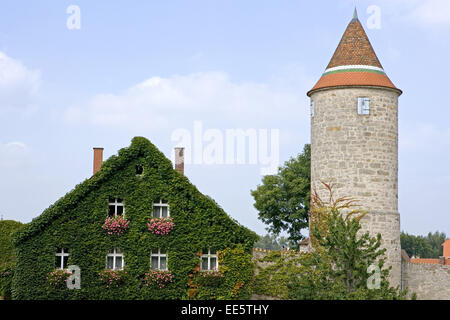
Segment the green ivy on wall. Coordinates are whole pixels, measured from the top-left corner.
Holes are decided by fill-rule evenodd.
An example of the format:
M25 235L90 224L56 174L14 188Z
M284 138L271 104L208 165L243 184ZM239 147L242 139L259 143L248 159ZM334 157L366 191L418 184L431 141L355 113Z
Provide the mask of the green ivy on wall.
M295 251L268 251L267 253L263 253L260 257L256 258L255 265L255 273L256 273L253 284L252 293L259 295L263 295L283 299L289 299L289 291L287 285L293 276L297 276L302 273L301 261L302 253Z
M15 262L15 252L14 246L12 242L12 233L22 228L23 224L19 222L10 220L4 220L0 222L0 296L4 297L5 299L9 299L11 296L11 287L14 271L13 267Z
M145 138L137 137L132 140L131 146L120 150L117 156L113 156L104 162L100 171L76 187L15 235L17 258L13 286L13 298L20 299L215 299L248 298L248 286L251 280L251 251L257 235L231 219L215 201L199 192L185 177L174 170L170 161L152 144ZM225 280L218 288L198 288L195 295L190 296L193 275L198 268L200 259L197 254L204 248L218 248ZM55 289L48 285L45 277L55 269L55 253L58 248L69 248L68 265L78 265L81 270L81 290ZM168 250L168 266L174 281L160 289L145 285L145 275L150 269L150 251ZM107 288L98 275L106 267L106 255L112 248L119 248L124 255L126 276L119 286ZM110 197L123 199L125 207L125 218L131 220L126 231L119 235L108 235L102 227L108 214L108 201ZM171 216L175 225L168 235L159 235L149 232L147 223L152 216L153 203L163 200L169 203ZM136 167L144 168L141 175L136 175Z
M234 248L228 248L218 252L219 264L219 271L223 278L215 279L211 277L205 281L200 274L198 268L193 275L193 283L195 288L197 288L196 295L190 298L202 300L215 299L219 300L228 299L250 299L251 293L251 285L253 274L252 252L244 249L243 245L239 245Z

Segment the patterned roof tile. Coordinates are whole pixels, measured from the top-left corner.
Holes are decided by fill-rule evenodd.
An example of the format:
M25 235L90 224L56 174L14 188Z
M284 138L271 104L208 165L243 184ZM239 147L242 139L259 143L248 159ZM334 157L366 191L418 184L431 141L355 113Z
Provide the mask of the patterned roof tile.
M399 94L403 93L392 82L385 73L381 64L365 32L363 27L355 14L344 33L339 44L334 53L325 71L322 76L316 84L307 94L309 96L313 91L330 87L353 86L373 86L389 88L397 90Z

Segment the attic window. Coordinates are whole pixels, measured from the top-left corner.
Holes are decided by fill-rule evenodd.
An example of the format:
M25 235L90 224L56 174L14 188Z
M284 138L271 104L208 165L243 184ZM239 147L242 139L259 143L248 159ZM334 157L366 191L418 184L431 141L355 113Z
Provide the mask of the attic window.
M61 269L66 269L67 267L69 254L69 250L68 249L60 248L58 248L55 257L56 257L55 264L56 268Z
M207 253L202 254L201 259L201 270L208 271L218 270L218 261L217 252L212 252L211 249L208 249Z
M143 166L141 165L136 165L136 175L140 176L141 175L143 174Z
M358 100L358 114L361 115L369 115L370 113L370 99L367 97L359 97Z
M110 198L109 201L109 210L108 214L110 217L114 217L124 215L125 211L124 205L123 203L123 199L117 198Z
M153 212L152 217L155 218L165 218L170 217L169 206L165 201L163 203L163 200L160 200L159 203L154 203L153 206Z

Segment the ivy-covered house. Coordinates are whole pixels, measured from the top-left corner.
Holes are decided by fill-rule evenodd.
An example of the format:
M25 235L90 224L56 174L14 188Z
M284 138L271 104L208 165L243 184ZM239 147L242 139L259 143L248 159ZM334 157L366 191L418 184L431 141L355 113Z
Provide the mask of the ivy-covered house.
M180 171L173 169L172 164L156 147L145 138L135 137L128 148L124 148L104 162L94 159L94 175L80 184L15 234L16 262L12 291L14 299L234 299L249 298L249 284L252 278L252 248L257 237L255 233L240 225L226 214L215 201L199 192ZM75 285L73 265L80 269L79 288L69 289L66 284L67 277Z

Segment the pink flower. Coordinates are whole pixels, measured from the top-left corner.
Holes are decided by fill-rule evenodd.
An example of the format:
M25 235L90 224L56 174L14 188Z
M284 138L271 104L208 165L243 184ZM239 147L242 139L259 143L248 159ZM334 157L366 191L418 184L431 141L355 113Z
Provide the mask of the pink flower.
M173 228L174 227L173 218L150 218L148 225L147 223L148 229L149 231L157 235L167 235Z
M119 235L123 233L128 229L130 221L125 219L121 216L118 216L114 217L107 217L102 227L105 231L106 230L108 235L115 235L113 234Z
M169 283L173 282L173 276L170 271L155 270L151 270L151 271L145 274L144 281L144 285L148 287L148 286L153 285L152 284L157 286L160 288L164 287L167 283Z

